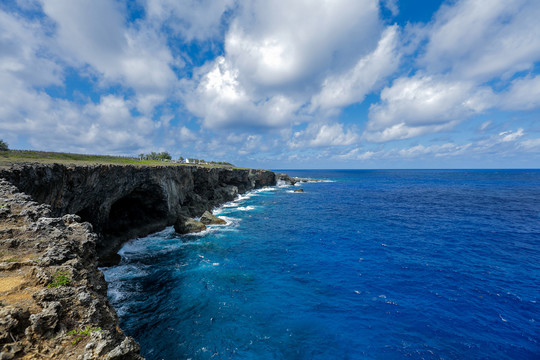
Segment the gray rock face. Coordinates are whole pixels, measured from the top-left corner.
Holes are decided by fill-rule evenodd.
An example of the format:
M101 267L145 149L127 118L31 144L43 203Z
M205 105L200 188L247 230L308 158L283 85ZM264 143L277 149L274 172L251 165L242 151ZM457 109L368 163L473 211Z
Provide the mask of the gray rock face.
M226 221L218 217L213 215L210 211L205 211L201 217L200 222L206 225L213 225L217 224L219 225L226 224Z
M62 360L85 359L89 360L108 359L142 360L138 346L132 338L126 337L118 327L118 318L107 299L107 286L103 274L97 267L97 255L95 250L97 235L91 232L92 227L87 223L79 223L79 216L69 215L61 217L52 217L48 208L30 200L28 196L18 192L16 188L0 178L0 207L8 210L4 218L0 218L0 229L10 230L0 233L0 359L51 359Z
M158 166L96 165L80 166L56 164L18 164L7 170L0 170L0 176L12 183L21 191L32 196L36 202L49 205L26 215L35 219L48 216L57 217L67 214L76 214L83 221L91 223L94 231L98 234L97 249L100 259L107 259L115 255L123 242L136 237L144 236L175 224L179 218L200 216L208 209L232 200L239 194L257 188L275 185L278 177L274 172L262 170L221 168L210 168L195 166Z
M197 233L206 230L206 226L203 223L192 218L179 218L177 222L174 224L174 228L176 232L180 234Z

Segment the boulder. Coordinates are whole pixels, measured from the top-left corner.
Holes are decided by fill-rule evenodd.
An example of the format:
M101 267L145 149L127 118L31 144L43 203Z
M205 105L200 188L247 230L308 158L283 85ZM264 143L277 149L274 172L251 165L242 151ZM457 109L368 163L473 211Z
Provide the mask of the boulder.
M206 227L203 223L192 218L179 218L174 225L174 228L177 233L182 234L192 233L196 233L204 231Z
M202 223L206 225L222 224L226 224L226 221L218 217L213 215L210 211L205 211L203 215L201 216L200 221Z
M304 191L301 187L300 189L295 189L294 192L297 193L304 193Z

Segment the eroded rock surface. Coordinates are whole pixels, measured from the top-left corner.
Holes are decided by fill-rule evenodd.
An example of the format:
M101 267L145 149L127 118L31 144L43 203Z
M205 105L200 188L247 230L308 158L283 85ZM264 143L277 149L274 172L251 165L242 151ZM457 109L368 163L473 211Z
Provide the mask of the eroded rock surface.
M192 218L181 218L174 224L174 228L177 233L180 234L197 233L206 230L206 227L203 223Z
M205 211L201 217L200 222L206 225L223 225L227 223L226 221L214 215L209 211Z
M126 337L118 327L117 315L107 300L107 286L102 273L97 267L96 236L89 223L82 222L78 215L53 216L50 206L39 204L4 180L0 178L0 359L79 359L83 360L98 359L143 359L139 354L139 346L132 338Z
M51 215L57 217L66 214L77 214L82 220L91 223L95 232L99 235L97 241L97 249L100 259L107 259L114 256L124 241L137 237L144 236L175 224L178 219L201 216L205 211L233 199L239 194L257 188L275 185L279 176L283 176L284 181L291 181L287 176L264 170L221 168L211 168L196 166L163 166L159 167L120 165L87 165L31 164L15 164L11 169L0 171L0 176L17 186L19 190L32 196L37 202L50 205Z

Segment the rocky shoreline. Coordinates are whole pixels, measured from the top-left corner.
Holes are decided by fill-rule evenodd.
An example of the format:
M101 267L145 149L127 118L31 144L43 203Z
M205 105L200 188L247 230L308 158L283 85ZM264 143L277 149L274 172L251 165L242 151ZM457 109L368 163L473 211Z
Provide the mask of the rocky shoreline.
M0 359L143 359L139 354L139 346L132 338L126 337L118 327L118 319L116 313L107 300L107 285L102 273L97 267L97 254L95 249L97 237L89 223L80 222L80 216L67 215L52 218L50 206L32 201L30 197L6 181L0 180Z
M275 185L279 181L294 184L297 180L265 170L206 168L193 166L159 167L95 165L85 166L70 166L55 164L21 164L0 172L0 359L142 359L137 342L124 334L119 327L116 313L107 300L107 285L97 264L110 262L123 242L183 221L190 217L197 217L216 206L234 199L237 195L256 188Z

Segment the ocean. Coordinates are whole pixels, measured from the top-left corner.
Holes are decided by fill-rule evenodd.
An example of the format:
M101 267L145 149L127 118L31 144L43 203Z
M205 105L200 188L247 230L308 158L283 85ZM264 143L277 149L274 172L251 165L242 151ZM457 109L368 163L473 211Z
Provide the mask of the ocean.
M178 236L172 228L125 244L120 252L123 261L117 266L103 269L109 285L108 297L118 312L122 329L141 344L142 354L150 359L540 359L540 170L324 170L286 171L289 175L320 179L327 181L262 189L246 194L215 210L215 214L227 220L228 225L212 226L202 234ZM305 193L292 192L301 187Z

